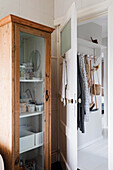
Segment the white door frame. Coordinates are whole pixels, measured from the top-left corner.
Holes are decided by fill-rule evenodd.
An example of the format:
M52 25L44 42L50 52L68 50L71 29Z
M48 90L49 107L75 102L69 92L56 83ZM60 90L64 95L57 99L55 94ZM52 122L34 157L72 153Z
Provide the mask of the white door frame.
M77 17L78 23L90 20L94 18L96 18L100 16L107 15L108 13L108 9L112 1L113 0L107 0L107 1L100 3L95 4L97 5L90 6L87 8L80 10L78 10Z
M108 13L108 9L110 5L113 1L111 0L106 0L105 2L99 3L95 5L91 6L87 7L89 8L82 9L77 11L77 17L78 23L85 21L90 20L94 18L96 18L100 16L105 15ZM65 17L61 17L59 18L54 20L54 26L56 26L56 27L60 25L62 22L64 18Z
M112 93L113 89L113 67L111 63L113 63L113 42L113 38L110 38L111 36L113 37L113 20L112 22L113 16L112 18L113 12L113 0L106 0L106 1L102 3L98 3L97 5L94 5L84 9L78 11L77 13L77 17L78 23L90 20L94 18L96 18L100 16L107 15L108 15L108 130L109 128L108 133L108 170L113 170L113 160L112 162L113 154L113 112L112 114L113 107L112 109L113 101L113 97ZM53 21L55 26L59 26L62 21L63 21L63 17ZM57 35L58 37L59 33L59 31ZM111 55L112 57L110 57Z

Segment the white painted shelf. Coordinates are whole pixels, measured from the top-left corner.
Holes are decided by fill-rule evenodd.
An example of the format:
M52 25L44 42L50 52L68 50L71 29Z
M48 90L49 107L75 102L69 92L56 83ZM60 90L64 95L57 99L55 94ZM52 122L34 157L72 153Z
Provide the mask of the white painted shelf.
M20 154L22 154L23 153L37 148L43 146L43 132L40 132L34 133L27 130L21 130L20 133Z
M20 155L21 154L28 151L35 149L39 147L43 146L43 143L37 146L34 146L30 148L20 151Z
M29 113L31 112L20 113L20 118L24 118L29 117L40 115L44 113L44 111L40 111L42 112L33 112Z
M77 41L78 45L80 45L93 49L105 49L107 47L100 44L93 43L93 42L82 39L78 38Z
M43 82L43 79L22 79L24 80L20 79L20 82L23 83L35 83L33 82L39 83Z
M20 65L20 68L25 68L25 66L24 65Z

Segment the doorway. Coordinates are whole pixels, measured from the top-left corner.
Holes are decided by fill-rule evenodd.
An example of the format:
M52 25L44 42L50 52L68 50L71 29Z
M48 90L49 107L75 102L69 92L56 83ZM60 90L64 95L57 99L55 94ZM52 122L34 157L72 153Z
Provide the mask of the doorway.
M112 45L113 43L112 38L110 38L113 32L112 31L112 12L113 4L111 7L107 7L109 6L109 2L107 5L103 5L101 9L98 6L98 8L94 10L92 8L92 13L89 9L89 12L87 9L84 11L80 11L78 14L78 21L79 25L87 23L92 20L89 19L93 18L91 19L97 18L97 16L104 16L101 14L107 14L108 16L108 23L107 25L109 26L108 35L109 33L108 40L109 47L108 50L108 66L109 64L108 71L109 75L108 77L108 81L107 85L109 85L108 92L108 108L107 108L109 113L112 111L112 90L113 84L111 79L110 78L110 74L112 74L113 67L110 61L112 61L112 57L110 57L112 54ZM67 155L68 154L68 150L64 149L66 148L71 149L68 147L64 147L64 145L63 138L65 142L67 142L67 139L65 138L66 134L64 133L69 132L66 128L65 124L62 124L64 128L63 129L61 125L60 127L61 122L60 120L62 117L65 121L66 123L65 114L65 109L61 109L59 106L59 133L58 133L59 138L58 142L59 154L58 160L62 163L68 168L66 169L77 169L77 163L75 162L77 158L77 154L76 156L77 151L76 143L74 143L73 148L74 150L75 148L75 152L71 151L71 155L72 157L74 153L76 155L75 159L74 160L75 164L74 168L71 168L67 159L68 158L70 158ZM111 158L112 152L112 139L113 139L112 135L113 133L111 133L113 128L112 127L112 114L109 114L108 118L108 124L109 128L108 135L109 140L106 141L110 144L105 146L109 147L108 151L109 155L108 167L112 169L112 162ZM58 76L60 73L60 68L59 70L60 64L60 43L59 39L60 32L59 27L57 28L58 34L57 36L58 40ZM63 148L64 153L65 153L66 157L63 157L60 152L61 150ZM76 140L77 138L76 134L77 132L77 128L75 128L73 134L76 136ZM62 130L64 135L65 134L63 137L60 134ZM64 20L58 22L60 23L61 25ZM105 109L105 105L106 103L104 101L104 111ZM74 47L76 47L75 41L74 41ZM74 163L73 162L71 159L70 164ZM62 142L62 148L60 145ZM59 99L59 104L60 102L60 97ZM71 135L72 133L67 133ZM101 101L100 104L102 104ZM95 39L94 36L93 38ZM86 22L83 22L84 21ZM101 77L100 78L101 80ZM104 95L105 97L105 94ZM71 140L72 142L72 139Z
M109 16L105 15L100 17L85 21L78 24L78 46L77 50L80 58L80 55L85 56L86 54L89 67L90 76L92 77L92 84L102 85L101 86L99 94L96 94L95 92L91 94L91 88L89 88L89 104L94 103L94 107L92 109L88 114L88 119L84 121L84 132L79 128L78 127L77 141L78 153L77 157L78 159L77 164L78 162L78 168L82 170L107 170L108 168L108 17ZM94 66L98 66L98 70L94 71L94 76L90 75L93 74L91 70Z

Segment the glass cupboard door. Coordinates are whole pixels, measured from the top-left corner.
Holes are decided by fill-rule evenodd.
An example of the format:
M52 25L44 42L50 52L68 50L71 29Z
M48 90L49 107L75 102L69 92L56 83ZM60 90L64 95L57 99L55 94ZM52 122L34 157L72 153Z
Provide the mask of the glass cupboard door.
M19 132L20 136L19 145L19 155L20 153L19 159L19 163L20 167L24 167L29 170L44 170L44 98L45 80L44 75L45 77L45 38L40 37L32 34L26 33L21 31L20 34L20 109Z

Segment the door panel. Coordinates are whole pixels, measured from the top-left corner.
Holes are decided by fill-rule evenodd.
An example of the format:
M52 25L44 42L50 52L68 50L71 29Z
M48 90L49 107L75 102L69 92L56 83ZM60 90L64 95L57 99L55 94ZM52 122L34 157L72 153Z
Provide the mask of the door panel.
M67 77L68 81L67 85L66 94L67 101L73 99L74 103L68 103L64 108L64 106L60 101L60 116L59 139L60 155L60 159L63 164L64 169L68 169L73 170L77 169L77 107L76 103L77 97L77 24L76 9L75 4L74 2L65 17L62 24L60 25L59 32L60 46L59 53L60 51L60 56L63 56L65 52L67 67ZM62 57L60 57L60 64L59 62L60 67L59 72L60 80L59 84L61 85L62 65Z
M66 24L65 26L61 32L61 55L62 55L68 51L70 48L71 50L71 18Z

